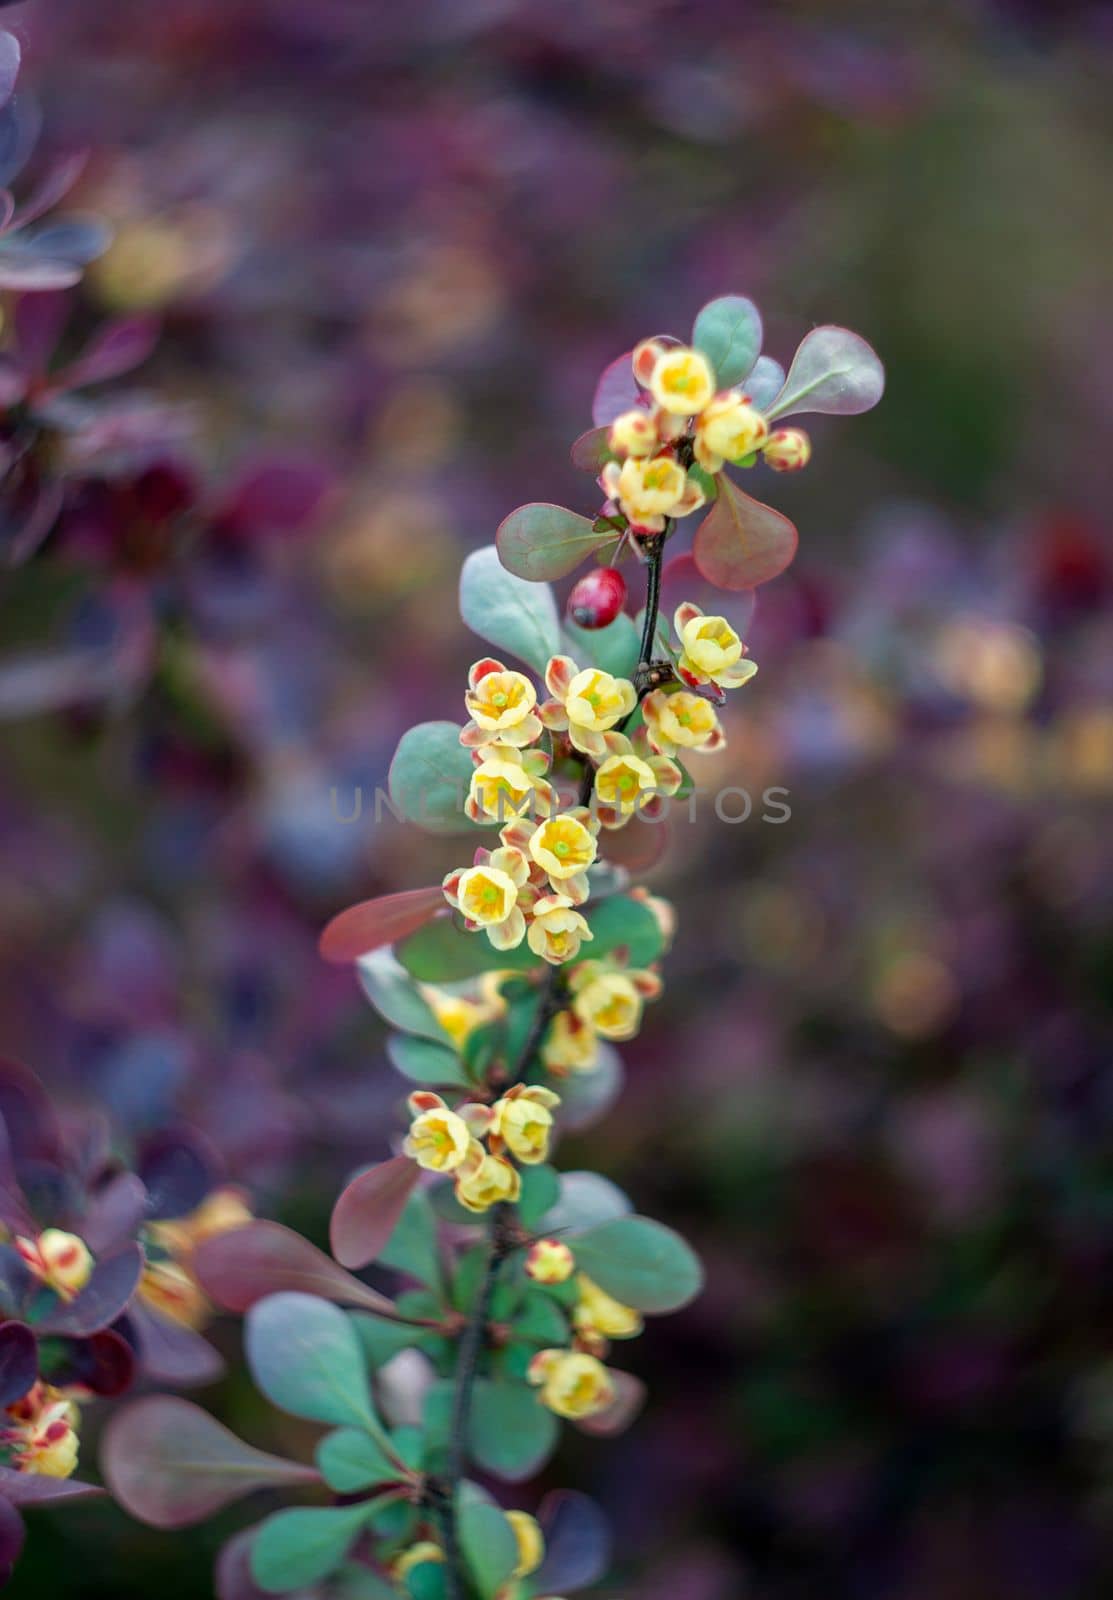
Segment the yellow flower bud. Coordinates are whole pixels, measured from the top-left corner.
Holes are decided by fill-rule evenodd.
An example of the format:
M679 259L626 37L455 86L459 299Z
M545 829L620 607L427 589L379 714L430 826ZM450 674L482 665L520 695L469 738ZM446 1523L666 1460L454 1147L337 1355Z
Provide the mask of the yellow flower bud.
M584 916L572 908L573 902L566 896L552 895L537 901L527 932L527 938L530 949L552 965L560 965L575 959L584 940L590 940L594 937Z
M544 1161L548 1154L553 1123L552 1109L560 1104L560 1096L544 1087L516 1084L492 1108L490 1131L492 1137L503 1141L517 1159L526 1164L536 1164Z
M555 1017L541 1049L541 1059L547 1070L560 1074L591 1071L596 1065L598 1054L598 1041L594 1030L571 1010L564 1010Z
M658 438L656 426L650 413L642 408L633 408L615 418L610 427L609 441L610 449L619 456L644 457L652 454L658 449Z
M541 1530L536 1520L527 1513L519 1510L510 1510L505 1514L513 1529L518 1545L519 1559L513 1573L514 1578L526 1577L540 1567L545 1555L545 1544Z
M424 1540L417 1543L397 1556L390 1566L391 1577L398 1583L403 1583L408 1574L416 1567L428 1563L443 1563L445 1559L444 1552L435 1542Z
M529 1382L539 1387L541 1401L557 1415L571 1419L580 1419L605 1410L614 1400L614 1387L608 1371L597 1358L585 1353L551 1349L539 1352L531 1362L527 1374Z
M202 1326L210 1314L211 1307L197 1280L189 1270L178 1261L168 1260L147 1260L138 1288L139 1299L177 1325L195 1330Z
M716 383L715 375L707 358L697 351L682 346L664 350L653 367L649 387L658 405L672 415L691 416L702 412L714 396Z
M694 443L694 452L698 463L711 473L719 472L725 460L736 462L751 454L762 445L769 432L767 420L745 396L734 390L715 398L702 412L697 422Z
M643 1320L639 1313L610 1296L585 1275L581 1273L576 1280L580 1298L573 1314L574 1324L578 1331L597 1334L609 1339L623 1339L635 1337L643 1330Z
M793 428L783 428L773 431L763 449L763 458L768 466L779 472L798 471L807 465L811 457L812 449L809 436L802 430Z
M472 1139L466 1160L457 1171L454 1195L462 1206L476 1213L484 1212L494 1205L518 1200L521 1190L520 1176L512 1164L500 1156L487 1153L477 1140Z
M556 1239L543 1239L535 1242L526 1255L525 1270L528 1276L536 1282L546 1284L558 1284L568 1280L575 1268L575 1257L569 1246Z
M592 979L574 996L573 1007L578 1017L603 1038L613 1040L628 1040L637 1033L642 1013L642 1000L630 978L621 973L604 973Z

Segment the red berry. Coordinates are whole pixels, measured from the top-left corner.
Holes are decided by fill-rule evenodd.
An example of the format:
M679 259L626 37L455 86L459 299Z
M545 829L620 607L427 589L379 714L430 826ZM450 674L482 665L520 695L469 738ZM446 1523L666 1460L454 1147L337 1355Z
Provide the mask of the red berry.
M568 615L573 622L586 629L602 628L613 622L624 606L627 594L626 582L619 571L612 567L599 567L576 583L568 598Z

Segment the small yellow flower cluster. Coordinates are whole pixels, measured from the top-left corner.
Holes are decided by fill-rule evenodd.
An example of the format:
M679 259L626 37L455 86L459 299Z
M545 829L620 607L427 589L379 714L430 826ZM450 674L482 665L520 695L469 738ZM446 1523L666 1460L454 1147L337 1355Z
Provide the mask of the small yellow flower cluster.
M532 951L554 966L576 959L582 943L594 937L584 917L576 908L589 897L587 870L596 859L598 821L587 808L578 807L536 824L521 819L500 830L501 847L493 851L477 849L472 867L455 869L444 877L442 887L448 903L462 914L469 930L484 930L492 946L499 950L513 949L526 937Z
M13 1242L23 1263L35 1277L64 1301L71 1301L88 1282L94 1267L94 1258L83 1240L76 1235L57 1228L49 1228L34 1239L18 1235Z
M425 1170L454 1175L456 1200L467 1209L480 1214L496 1204L518 1201L521 1190L520 1174L514 1162L532 1166L547 1160L553 1128L553 1111L560 1103L560 1096L541 1086L514 1084L492 1107L469 1101L456 1112L432 1091L415 1091L408 1100L412 1121L402 1151Z
M654 970L629 968L616 953L602 960L584 960L572 968L568 977L569 1007L555 1014L541 1047L540 1055L542 1063L554 1077L593 1070L597 1064L599 1038L619 1042L633 1038L639 1029L645 1002L659 997L663 984ZM666 907L670 926L672 909Z
M79 1412L76 1404L61 1391L39 1379L23 1397L0 1412L0 1453L11 1470L55 1478L68 1478L77 1465Z
M645 392L643 403L613 419L607 441L614 457L601 472L600 484L634 531L642 535L662 533L668 520L685 516L705 502L704 488L684 469L683 460L693 460L704 472L715 476L727 462L748 464L758 451L776 471L795 471L806 465L812 451L808 437L799 428L770 431L767 419L740 387L717 391L715 372L704 354L673 341L656 338L644 341L633 351L633 376Z
M149 1307L180 1326L196 1330L210 1318L212 1308L193 1271L191 1263L193 1251L205 1240L244 1225L253 1218L242 1191L225 1186L213 1191L196 1210L185 1217L151 1223L145 1231L146 1260L138 1291L139 1298Z
M533 1358L526 1376L539 1389L542 1403L559 1415L576 1420L606 1410L616 1397L613 1379L604 1364L612 1340L634 1338L642 1332L643 1320L637 1311L619 1302L581 1272L576 1275L577 1299L572 1311L572 1331L569 1349L548 1348ZM526 1256L525 1271L533 1281L544 1284L565 1283L575 1270L574 1250L557 1239L537 1240Z

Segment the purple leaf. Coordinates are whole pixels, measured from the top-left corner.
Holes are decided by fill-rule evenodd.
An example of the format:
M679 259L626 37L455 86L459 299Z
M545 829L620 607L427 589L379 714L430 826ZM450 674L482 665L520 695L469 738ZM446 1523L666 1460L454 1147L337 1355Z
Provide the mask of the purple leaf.
M393 1301L367 1287L297 1233L274 1222L257 1221L205 1240L195 1249L192 1265L208 1296L225 1309L242 1313L268 1294L284 1291L299 1291L342 1304L385 1313L394 1311Z
M185 1400L166 1396L153 1396L136 1402L112 1418L106 1429L101 1450L101 1468L113 1497L135 1518L152 1526L169 1529L189 1526L256 1489L266 1486L308 1484L319 1480L315 1470L250 1447L198 1407Z
M87 1284L72 1301L54 1306L37 1324L37 1332L82 1337L105 1328L123 1313L136 1290L145 1260L139 1244L132 1244L115 1256L97 1264Z
M79 358L56 374L51 388L70 390L111 379L130 371L147 360L157 343L160 331L159 319L147 316L135 316L110 323L95 336Z
M135 1356L129 1344L119 1333L109 1329L84 1338L67 1341L65 1352L59 1365L51 1370L50 1378L58 1387L80 1386L99 1396L113 1398L123 1393L132 1385L135 1369Z
M244 472L229 492L221 514L221 522L240 533L290 532L299 530L313 518L331 485L331 475L315 461L289 459L261 461Z
M771 357L762 354L745 380L745 393L757 408L763 410L771 404L784 385L785 379L785 372L783 367Z
M0 32L0 105L7 103L13 93L19 72L21 57L21 50L18 40L9 32Z
M267 1592L259 1589L252 1577L250 1565L250 1556L257 1529L250 1527L239 1532L223 1545L217 1557L214 1576L216 1600L269 1600Z
M83 275L80 267L55 258L35 255L26 250L17 251L10 246L0 243L0 287L26 292L42 292L68 289L77 284Z
M647 1393L645 1384L632 1374L610 1368L610 1376L614 1385L614 1399L605 1410L577 1421L576 1426L585 1433L599 1437L611 1437L621 1433L632 1423L643 1407Z
M59 203L79 179L88 161L88 151L77 151L57 161L15 213L12 226L20 228L36 220Z
M85 265L103 254L111 241L112 233L107 224L98 217L74 215L59 219L18 238L18 245L35 256L66 263ZM9 250L17 243L16 239L8 239Z
M538 1520L544 1536L545 1558L531 1581L537 1592L560 1594L588 1587L598 1582L606 1572L611 1558L611 1538L608 1524L599 1507L587 1496L574 1491L560 1490L547 1494L538 1511Z
M573 443L570 454L573 465L596 476L612 454L609 446L609 427L597 427L580 434Z
M54 1503L102 1495L104 1489L72 1479L57 1479L34 1473L22 1473L6 1467L0 1467L0 1500L7 1500L10 1504L18 1506Z
M0 1221L15 1234L32 1235L37 1231L16 1173L12 1159L10 1139L4 1120L0 1119Z
M345 1267L359 1269L374 1261L390 1240L420 1173L418 1166L406 1156L397 1156L358 1175L341 1193L332 1212L330 1231L330 1243L334 1256Z
M134 1237L146 1213L147 1191L140 1179L131 1172L116 1174L92 1196L81 1223L81 1235L96 1257L106 1254L125 1241Z
M881 399L885 384L884 368L872 347L858 335L842 327L826 325L812 330L799 344L783 388L766 412L770 420L789 414L808 412L843 415L859 414L872 408Z
M695 604L708 615L723 615L743 640L751 626L756 604L754 590L742 590L727 594L703 578L691 554L682 554L668 561L663 570L661 580L661 615L670 624L676 608L685 601Z
M0 1115L6 1125L14 1149L18 1150L21 1161L29 1159L59 1161L63 1148L62 1132L51 1101L39 1079L29 1068L9 1057L0 1060Z
M446 907L442 889L438 886L408 891L360 902L335 916L326 926L319 938L320 953L326 961L341 964L353 962L376 948L398 942L417 930Z
M732 590L749 590L776 577L787 568L796 553L798 537L794 524L779 512L743 493L724 472L718 477L718 495L710 511L697 528L692 551L695 564L702 576L717 587Z
M0 1587L6 1585L22 1550L26 1532L23 1520L12 1504L0 1498Z
M194 1130L169 1130L154 1136L144 1142L136 1162L136 1168L148 1192L148 1215L160 1219L182 1217L196 1210L216 1183L222 1165L217 1154Z
M172 1384L177 1387L200 1387L215 1382L224 1374L225 1364L218 1351L199 1333L159 1315L137 1300L129 1310L127 1322L138 1351L138 1361L144 1377L160 1383Z
M620 414L634 407L638 402L642 392L634 378L631 364L633 351L628 351L607 365L599 379L592 402L592 419L597 428L607 426Z
M531 503L515 509L499 526L495 537L500 561L508 571L521 578L532 581L546 581L560 578L570 573L597 549L615 537L613 529L597 532L592 521L563 507L546 503Z
M38 1378L38 1350L34 1332L25 1324L16 1320L0 1324L0 1407L9 1406L23 1397Z

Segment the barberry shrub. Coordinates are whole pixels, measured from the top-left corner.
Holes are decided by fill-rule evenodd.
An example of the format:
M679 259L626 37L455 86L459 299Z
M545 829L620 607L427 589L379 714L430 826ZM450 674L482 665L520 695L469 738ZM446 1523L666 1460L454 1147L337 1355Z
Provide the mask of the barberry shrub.
M472 836L474 849L442 882L362 903L338 915L321 936L325 959L353 963L368 999L392 1030L386 1053L410 1088L399 1153L354 1175L332 1211L330 1255L276 1222L248 1221L199 1240L190 1268L212 1302L245 1316L246 1357L257 1386L281 1410L323 1427L312 1464L260 1452L184 1399L151 1395L117 1414L107 1428L102 1467L111 1491L135 1516L162 1528L186 1526L258 1487L302 1489L311 1503L278 1510L225 1547L217 1579L222 1597L291 1592L381 1600L509 1600L565 1596L602 1576L609 1558L605 1521L582 1494L551 1493L530 1516L488 1486L529 1480L552 1456L563 1424L604 1437L628 1426L643 1402L642 1385L621 1366L621 1350L648 1318L681 1309L701 1290L701 1267L687 1244L598 1173L559 1170L552 1160L562 1134L603 1116L622 1091L622 1046L637 1037L674 930L672 908L632 882L631 823L659 819L693 784L685 764L724 745L718 707L756 673L742 637L754 587L781 573L796 553L797 531L783 514L744 493L727 469L800 470L812 454L807 435L780 422L805 411L852 414L876 404L884 384L878 357L858 335L829 326L808 333L786 372L761 350L762 321L750 300L728 295L701 310L688 345L666 335L648 339L605 369L595 395L593 428L574 443L573 460L597 475L605 500L593 517L543 503L519 508L462 568L460 614L493 651L470 668L460 723L425 722L402 737L390 773L391 798L400 815L433 832ZM592 558L615 578L577 588L565 625L549 585ZM646 575L640 616L619 608L631 585L615 571L622 562ZM372 1263L393 1270L401 1285L392 1298L356 1276ZM691 554L663 561L685 518L699 512ZM728 591L714 611L698 604L712 585Z

